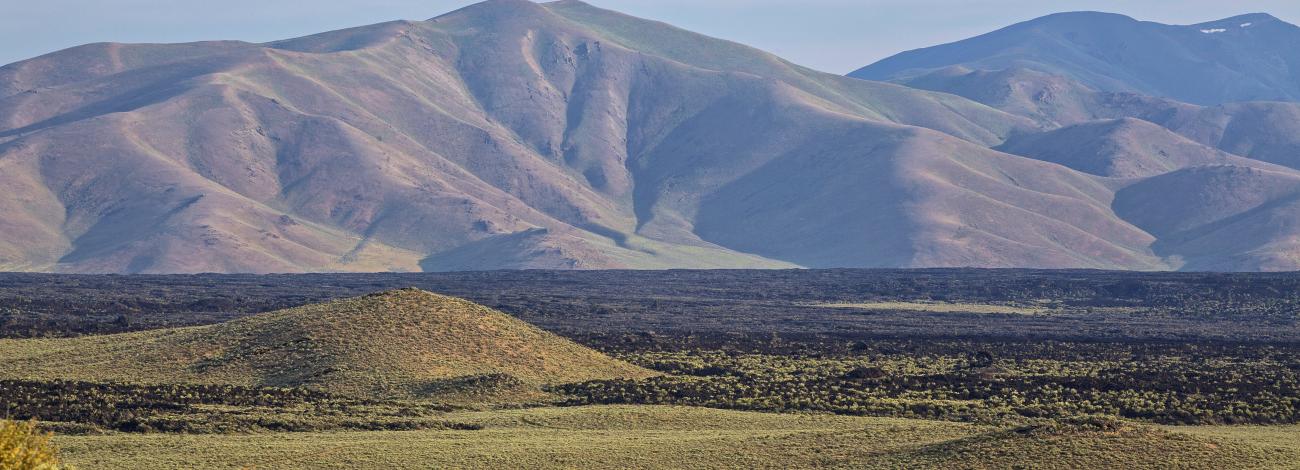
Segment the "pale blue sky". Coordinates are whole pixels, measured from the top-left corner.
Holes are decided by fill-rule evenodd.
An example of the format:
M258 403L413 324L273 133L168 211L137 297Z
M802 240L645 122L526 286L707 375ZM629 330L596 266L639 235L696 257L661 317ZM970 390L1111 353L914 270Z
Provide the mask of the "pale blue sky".
M1197 23L1250 12L1267 12L1293 23L1300 21L1300 1L1282 0L590 0L592 4L638 16L664 21L684 28L766 49L802 65L842 74L897 52L957 40L1049 13L1064 11L1092 10L1122 13L1140 19L1175 24ZM260 42L397 19L426 19L472 3L464 0L0 0L0 65L79 44L102 41L137 42L174 42L212 39L236 39Z

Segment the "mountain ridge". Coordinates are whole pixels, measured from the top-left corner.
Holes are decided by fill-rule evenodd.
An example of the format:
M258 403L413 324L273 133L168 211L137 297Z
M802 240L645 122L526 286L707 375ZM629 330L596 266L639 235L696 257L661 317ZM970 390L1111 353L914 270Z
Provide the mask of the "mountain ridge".
M904 52L851 72L848 76L877 80L904 80L957 64L980 70L1023 68L1064 76L1101 91L1133 92L1203 105L1266 100L1297 101L1300 97L1300 81L1290 72L1300 61L1295 46L1300 44L1300 28L1266 14L1249 14L1191 25L1168 25L1102 12L1068 12L1044 16L961 41ZM1184 80L1193 75L1198 80Z
M836 253L811 257L799 253L807 244L794 238L763 250L783 259L730 249L727 244L747 245L744 234L706 220L707 238L694 229L709 192L780 158L800 158L800 145L818 140L819 128L798 121L812 118L828 127L857 127L873 136L906 135L920 125L988 146L1032 125L1028 120L952 96L816 73L753 49L573 2L547 5L494 0L422 22L393 22L259 45L212 43L184 44L179 58L164 57L158 46L118 46L104 72L71 84L54 75L47 90L0 110L10 123L7 160L33 165L9 175L14 184L67 188L21 209L43 232L11 238L7 265L25 269L102 272L365 270L656 267L792 267L800 263L893 265L869 250L861 261L839 261L866 242L859 237L834 239ZM116 194L159 194L158 189L90 176L85 169L98 166L95 175L128 168L172 189L154 202L112 200ZM0 76L29 75L104 47L90 47L64 59L60 53L5 67ZM751 141L748 128L724 125L757 118L784 129L769 140ZM63 143L72 140L131 157L108 164ZM819 144L824 156L843 152L835 147L861 145L851 131L837 141ZM68 253L22 261L25 241L40 246L36 253ZM715 140L726 137L706 153L697 145L679 146L678 139ZM752 159L727 158L736 146L752 146ZM132 234L112 227L156 227L153 234ZM418 63L421 76L391 74ZM628 49L622 43L664 52L665 57ZM952 141L965 152L984 152L978 146ZM70 214L70 220L48 219L49 212ZM838 220L816 216L829 230ZM181 126L198 118L210 120L202 125ZM490 25L495 35L474 33ZM1044 259L1077 259L1048 253ZM142 71L119 70L143 63ZM23 86L42 85L24 77Z
M1056 163L1086 173L1104 177L1135 178L1156 176L1184 168L1198 166L1227 165L1272 167L1268 164L1244 158L1201 144L1151 122L1131 117L1087 121L1040 133L1018 136L995 148L1000 151Z
M571 1L538 4L522 0L490 0L424 21L396 21L265 43L205 42L171 45L87 45L0 67L0 182L18 190L0 197L0 270L142 273L667 268L912 267L960 266L1163 270L1183 265L1165 241L1115 209L1118 195L1144 178L1195 166L1223 164L1286 173L1295 166L1283 122L1258 132L1252 123L1289 110L1283 102L1203 107L1129 93L1104 91L1028 68L1005 73L953 67L894 84L819 73L754 48ZM1075 133L1136 174L1103 171L1035 151L1067 139L1062 127L1118 118L1144 118L1173 132L1130 124L1133 135L1158 136L1164 147L1141 147L1137 138ZM1286 230L1258 238L1260 244L1224 251L1289 250L1275 242ZM1159 192L1129 191L1130 206L1147 204L1132 198L1160 198Z

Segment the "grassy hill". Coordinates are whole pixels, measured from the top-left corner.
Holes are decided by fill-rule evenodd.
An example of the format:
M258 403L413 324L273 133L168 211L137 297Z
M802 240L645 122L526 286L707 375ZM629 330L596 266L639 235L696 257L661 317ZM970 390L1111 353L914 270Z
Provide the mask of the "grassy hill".
M405 289L289 309L214 325L80 338L0 341L0 375L6 378L59 379L145 383L187 383L310 388L337 394L384 397L415 397L456 394L477 388L535 389L537 385L614 378L641 378L654 373L609 357L494 310L463 300L414 289Z

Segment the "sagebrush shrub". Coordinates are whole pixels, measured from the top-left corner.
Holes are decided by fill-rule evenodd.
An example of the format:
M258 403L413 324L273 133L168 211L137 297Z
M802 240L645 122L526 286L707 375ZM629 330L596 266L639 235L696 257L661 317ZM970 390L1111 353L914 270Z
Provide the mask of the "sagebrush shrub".
M61 464L58 458L56 449L50 441L51 433L43 433L38 430L35 421L21 422L9 420L0 420L0 469L11 470L52 470L68 468Z

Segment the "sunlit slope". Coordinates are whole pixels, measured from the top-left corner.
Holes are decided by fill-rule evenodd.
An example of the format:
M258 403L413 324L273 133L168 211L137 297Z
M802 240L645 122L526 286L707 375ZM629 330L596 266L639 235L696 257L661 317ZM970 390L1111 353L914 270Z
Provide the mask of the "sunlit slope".
M24 191L1 195L0 265L7 269L88 272L247 272L437 270L514 268L936 266L956 265L1160 269L1169 265L1148 249L1149 237L1110 212L1110 185L1074 171L986 149L1039 126L1031 120L953 95L818 73L755 49L573 2L538 4L520 0L492 0L423 22L392 22L265 44L222 42L169 45L89 45L0 68L0 180Z
M149 383L201 383L310 388L338 394L368 397L415 397L435 395L444 390L450 378L504 374L530 386L601 379L646 377L654 374L541 330L505 314L463 300L410 289L277 311L215 325L67 339L0 341L1 375L6 377Z

